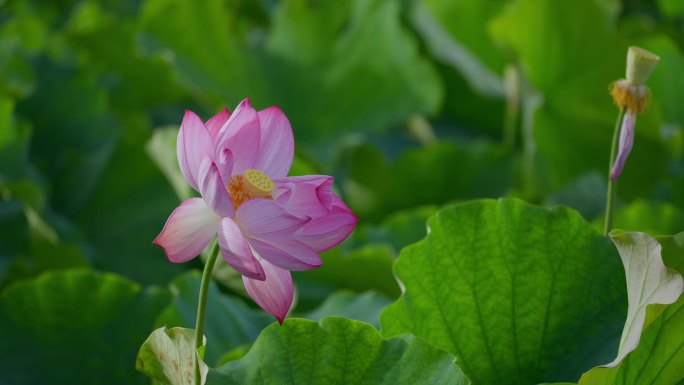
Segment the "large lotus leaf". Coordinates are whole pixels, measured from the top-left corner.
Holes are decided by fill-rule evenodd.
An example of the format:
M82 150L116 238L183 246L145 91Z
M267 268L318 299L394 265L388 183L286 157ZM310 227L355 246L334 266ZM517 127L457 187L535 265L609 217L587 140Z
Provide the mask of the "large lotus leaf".
M0 346L0 383L96 384L147 383L146 379L132 370L139 346L153 326L155 317L169 301L169 292L154 287L143 289L139 285L117 275L78 270L47 273L34 280L18 283L5 290L0 297L0 338L3 342Z
M628 354L620 364L611 368L595 368L583 375L579 383L581 385L615 385L642 384L663 385L680 384L684 379L684 350L682 346L684 342L684 296L680 296L674 304L666 306L662 305L651 305L647 307L645 321L639 343L635 350ZM677 270L680 274L684 274L684 232L673 236L659 237L658 241L662 247L663 260L667 267Z
M145 2L141 13L141 43L148 52L162 52L173 66L183 84L212 104L228 103L234 105L244 97L251 96L254 104L261 108L278 103L291 119L298 140L310 143L344 133L383 129L392 124L400 123L412 114L431 112L437 108L441 98L441 89L434 68L419 52L416 40L401 23L400 2L385 0L311 3L300 1L284 1L277 4L265 28L256 26L256 21L228 6L228 1L157 0Z
M325 318L320 323L298 319L287 319L282 326L275 324L264 330L246 356L238 361L233 361L215 370L210 370L206 385L303 384L411 385L470 384L456 363L453 356L411 336L384 340L376 329L366 323L340 318Z
M427 238L403 250L394 267L395 273L406 289L402 297L382 313L381 328L384 336L411 333L457 356L459 364L474 384L533 384L558 381L576 381L583 372L600 363L610 361L615 355L626 312L624 273L617 253L613 246L574 211L563 207L545 209L514 200L478 201L443 209L430 219Z
M212 282L209 287L205 317L204 334L208 341L205 353L205 362L211 365L217 361L222 354L240 345L253 342L264 327L275 320L264 312L249 308L241 299L225 295L219 291L216 285ZM160 315L156 322L158 326L194 328L195 326L201 277L198 271L192 271L177 278L170 285L174 298L172 302ZM220 263L224 263L221 259Z

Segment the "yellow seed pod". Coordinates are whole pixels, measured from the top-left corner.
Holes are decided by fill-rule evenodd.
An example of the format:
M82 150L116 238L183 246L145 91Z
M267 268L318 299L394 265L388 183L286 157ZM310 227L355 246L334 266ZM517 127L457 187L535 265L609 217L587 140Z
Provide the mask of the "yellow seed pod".
M256 197L261 197L267 195L275 189L275 185L269 176L262 172L258 170L254 169L247 169L244 173L245 188Z
M658 55L639 47L634 46L630 46L628 50L626 72L626 80L631 84L635 86L642 86L655 68L660 59Z
M628 50L626 72L626 79L618 80L611 84L611 94L616 105L623 111L639 114L645 110L649 103L651 95L650 90L644 83L653 71L660 59L657 55L640 47L630 46Z

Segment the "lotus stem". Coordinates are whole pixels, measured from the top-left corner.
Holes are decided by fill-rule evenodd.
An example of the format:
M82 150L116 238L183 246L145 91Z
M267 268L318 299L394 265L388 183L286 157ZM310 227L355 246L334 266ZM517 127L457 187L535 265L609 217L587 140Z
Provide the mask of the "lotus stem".
M213 270L219 251L218 242L214 241L203 271L198 301L198 305L195 332L195 348L196 350L203 346L203 332L209 284L211 280ZM195 385L201 385L201 376L199 362L199 355L195 354Z
M616 196L617 184L617 180L613 180L610 175L617 152L621 126L624 119L625 112L621 110L618 115L613 134L608 173L609 176L608 181L606 203L604 231L604 235L608 235L611 230L613 225L614 207Z

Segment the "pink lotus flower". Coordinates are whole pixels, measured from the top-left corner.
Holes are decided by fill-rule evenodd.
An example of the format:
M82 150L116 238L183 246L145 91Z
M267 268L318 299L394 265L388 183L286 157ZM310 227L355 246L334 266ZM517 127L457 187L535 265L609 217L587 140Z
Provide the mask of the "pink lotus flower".
M193 259L205 249L217 232L220 251L224 260L242 275L247 292L261 307L282 322L290 308L293 297L293 286L290 271L307 270L320 266L322 262L319 253L335 246L345 239L355 227L357 219L337 195L332 192L333 177L321 175L288 177L294 154L294 140L289 120L278 107L271 107L257 112L246 99L240 103L233 113L225 109L204 124L194 112L186 111L178 136L177 149L178 160L183 175L187 181L203 197L189 199L181 203L169 217L162 231L153 243L162 247L171 262L180 263Z

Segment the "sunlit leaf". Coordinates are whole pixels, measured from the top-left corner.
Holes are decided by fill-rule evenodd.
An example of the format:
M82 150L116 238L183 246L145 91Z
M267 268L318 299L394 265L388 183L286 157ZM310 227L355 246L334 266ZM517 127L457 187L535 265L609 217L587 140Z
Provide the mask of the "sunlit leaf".
M548 209L532 206L517 200L479 201L443 209L428 221L430 231L424 240L404 249L395 265L395 273L406 289L402 297L382 313L381 328L385 336L411 333L456 355L465 373L475 384L532 384L557 381L576 381L584 371L614 357L624 320L626 301L624 275L617 252L607 239L599 235L578 213L563 207Z

